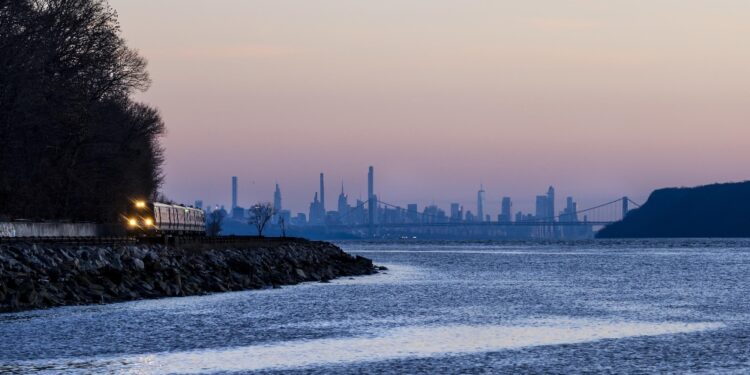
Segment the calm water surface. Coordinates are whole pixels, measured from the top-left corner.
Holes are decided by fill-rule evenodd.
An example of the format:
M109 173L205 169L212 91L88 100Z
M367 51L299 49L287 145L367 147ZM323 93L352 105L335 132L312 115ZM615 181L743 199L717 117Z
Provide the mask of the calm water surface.
M277 289L124 303L102 306L73 307L0 315L0 373L272 373L573 373L587 372L634 373L750 373L750 240L661 240L558 243L426 242L340 243L346 251L368 257L390 269L381 275L336 280L329 284L311 283Z

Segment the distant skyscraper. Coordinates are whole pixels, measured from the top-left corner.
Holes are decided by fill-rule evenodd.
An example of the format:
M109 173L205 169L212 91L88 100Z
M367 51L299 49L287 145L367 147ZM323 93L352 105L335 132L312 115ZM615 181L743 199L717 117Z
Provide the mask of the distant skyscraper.
M350 209L348 202L348 197L349 196L345 195L343 181L341 187L341 192L338 198L338 211L339 219L343 222L341 223L346 223L350 221L350 219L348 216Z
M367 222L367 219L365 215L365 206L366 206L365 202L360 199L356 199L355 204L351 209L350 213L348 216L348 222L350 223L363 224Z
M369 224L372 225L376 224L377 210L377 198L374 192L374 169L371 165L368 170L368 208Z
M566 202L566 210L568 214L574 215L577 211L577 205L574 201L572 197L567 197Z
M201 200L196 200L195 203L194 207L198 209L203 209L203 201Z
M502 222L511 222L512 218L512 202L510 197L504 197L502 198L501 209L501 213L499 217L499 221Z
M326 221L326 214L324 198L325 192L324 178L324 174L320 172L320 192L316 192L314 198L313 202L311 202L309 212L309 224L324 224Z
M373 166L370 166L368 172L368 199L374 196L374 170Z
M566 205L564 209L560 212L559 218L559 222L566 222L571 223L578 222L577 204L572 197L567 197L566 201ZM559 229L553 233L560 234L564 238L576 238L579 228L569 226L565 226L560 228L556 228Z
M237 176L232 176L232 206L231 204L232 211L236 206L237 208L237 195L238 181Z
M281 216L282 210L282 198L280 189L278 183L275 184L274 199L273 206L274 210L274 214L272 218L272 224L278 224Z
M554 217L556 216L555 205L555 192L554 187L550 186L547 193L547 215L548 220L553 221L554 221Z
M461 222L463 219L463 210L459 203L451 203L450 207L451 207L450 221L453 222Z
M278 184L279 183L275 184L274 199L274 204L273 202L274 209L275 211L280 212L282 209L282 198L280 188Z
M480 189L477 194L477 217L479 222L485 221L484 210L485 196L485 192L482 185L480 185Z
M433 204L426 207L423 212L422 219L423 223L444 223L449 221L449 219L446 215L444 211Z
M545 194L536 196L535 219L539 221L546 220L549 211L547 202L548 198Z
M309 224L323 224L325 219L325 213L322 209L321 203L318 197L317 191L314 196L314 200L311 203L309 209Z
M324 174L320 172L320 201L321 209L325 215L326 210L325 205L325 193L324 178Z
M566 201L566 205L565 209L561 212L560 219L558 219L562 222L578 222L577 209L577 204L572 197L567 197Z

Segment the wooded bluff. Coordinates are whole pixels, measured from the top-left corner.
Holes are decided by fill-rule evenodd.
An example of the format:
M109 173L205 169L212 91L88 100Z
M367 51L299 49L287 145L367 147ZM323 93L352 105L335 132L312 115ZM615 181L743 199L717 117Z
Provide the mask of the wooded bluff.
M643 206L629 212L623 220L605 227L596 236L600 238L699 237L750 237L750 181L745 182L716 184L690 188L667 188L654 191Z

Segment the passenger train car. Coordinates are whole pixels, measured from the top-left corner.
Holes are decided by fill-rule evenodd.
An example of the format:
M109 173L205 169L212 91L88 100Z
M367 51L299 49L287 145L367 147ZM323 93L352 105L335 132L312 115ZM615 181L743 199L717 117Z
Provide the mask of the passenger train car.
M205 227L205 215L202 210L184 206L161 203L157 202L135 201L131 207L125 218L126 222L126 229L129 234L143 236L178 235L184 235L203 236L206 234Z

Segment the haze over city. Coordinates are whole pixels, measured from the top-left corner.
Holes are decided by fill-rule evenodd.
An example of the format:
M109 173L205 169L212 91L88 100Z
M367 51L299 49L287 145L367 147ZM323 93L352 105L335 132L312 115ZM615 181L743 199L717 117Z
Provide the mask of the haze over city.
M271 199L275 181L281 185L286 208L304 212L317 188L319 172L326 172L330 202L334 199L342 179L351 198L366 197L366 166L377 167L377 192L383 200L396 203L473 204L480 183L485 185L490 212L496 214L501 196L513 196L515 208L531 211L535 196L554 184L561 197L572 195L584 206L625 195L642 202L654 188L745 179L750 90L750 49L744 47L750 34L750 3L739 1L608 1L521 1L389 1L367 2L331 1L114 1L125 39L148 60L153 86L137 99L159 107L167 126L164 192L175 201L229 204L231 175L239 176L240 204Z

